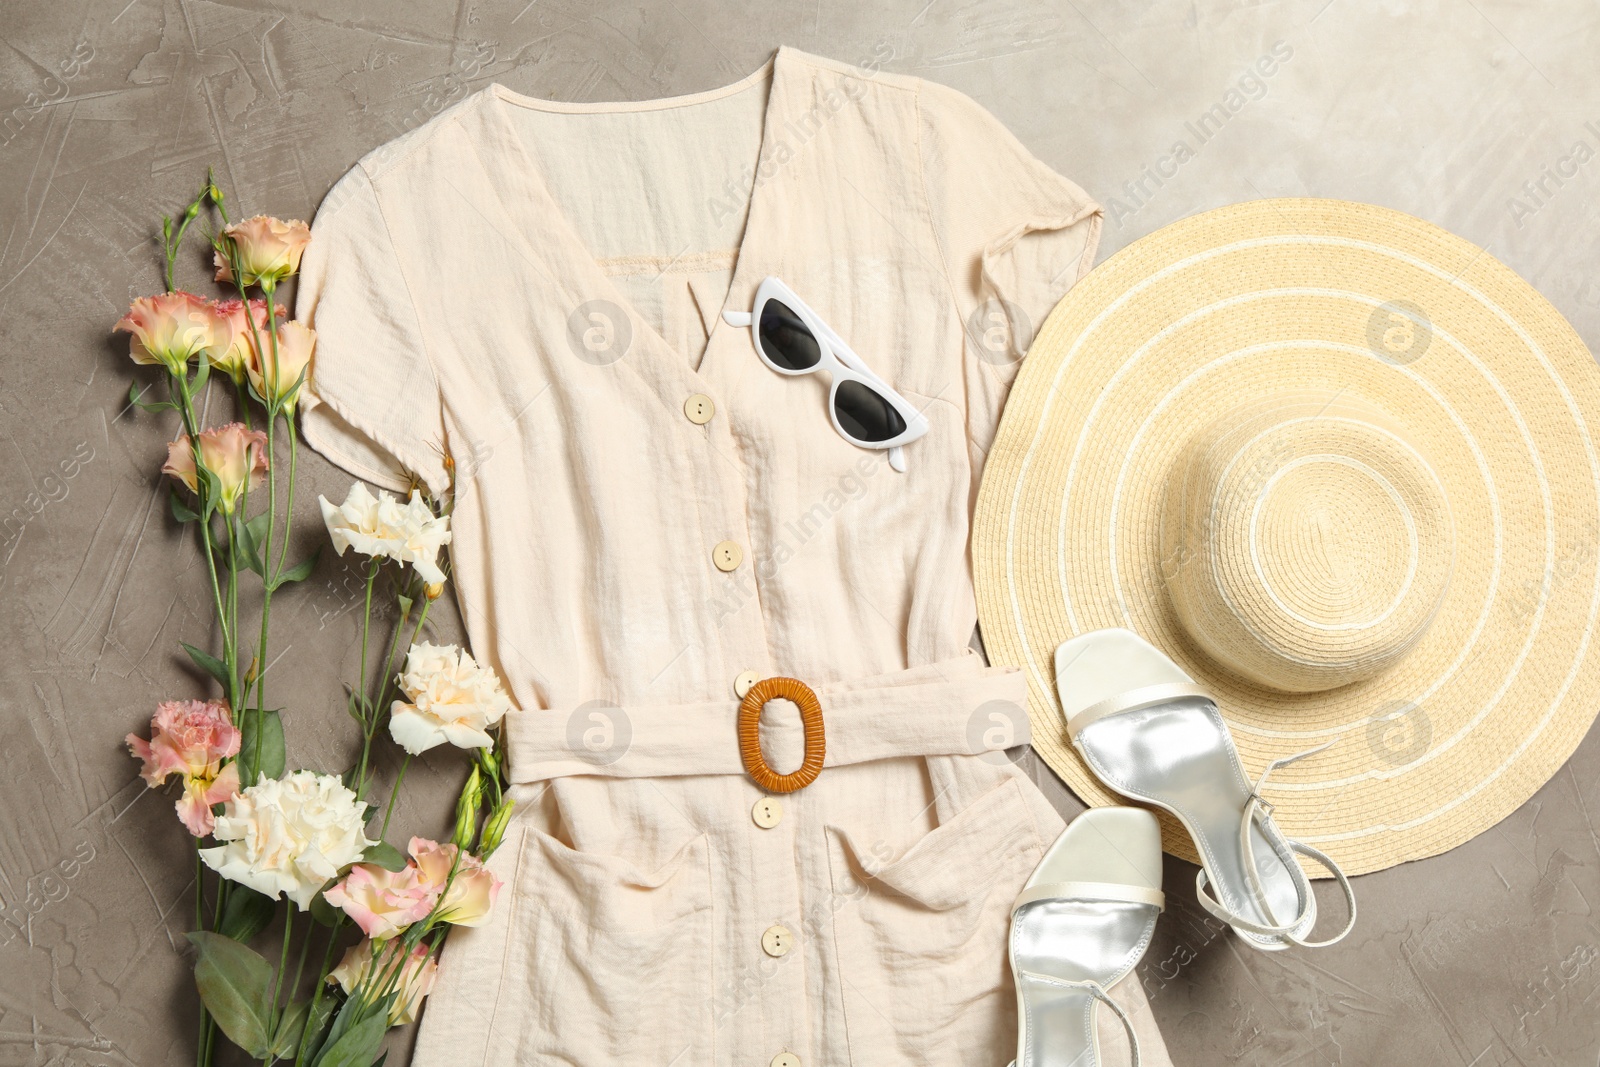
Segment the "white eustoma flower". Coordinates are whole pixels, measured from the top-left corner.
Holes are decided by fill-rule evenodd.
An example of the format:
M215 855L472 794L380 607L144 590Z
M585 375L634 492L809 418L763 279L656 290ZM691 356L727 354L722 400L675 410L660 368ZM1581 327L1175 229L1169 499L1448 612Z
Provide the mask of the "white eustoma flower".
M320 888L345 865L356 862L374 842L364 837L365 805L337 777L301 770L280 779L263 779L228 801L215 821L213 836L223 844L200 851L203 861L220 875L276 899L283 894L305 911Z
M445 742L463 748L488 747L494 742L486 730L500 721L510 707L510 701L494 671L477 664L469 654L455 645L439 646L424 642L411 646L399 684L410 701L395 700L391 708L390 733L394 740L414 756Z
M424 581L430 584L444 582L445 575L436 562L439 550L451 541L448 516L436 516L417 490L413 490L410 499L403 504L387 491L374 497L364 483L356 482L342 505L335 506L324 497L319 497L323 518L336 552L341 556L350 548L369 556L380 556L411 564Z

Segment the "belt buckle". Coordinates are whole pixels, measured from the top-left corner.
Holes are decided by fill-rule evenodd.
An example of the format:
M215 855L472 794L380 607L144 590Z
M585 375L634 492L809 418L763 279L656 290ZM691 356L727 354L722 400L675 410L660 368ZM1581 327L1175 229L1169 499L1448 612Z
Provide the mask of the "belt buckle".
M811 784L822 771L825 753L825 734L821 706L814 691L798 679L779 676L764 679L754 684L746 693L739 707L737 724L740 753L746 772L761 788L773 793L791 793ZM804 733L804 756L802 764L795 772L778 774L766 762L761 747L759 732L759 717L764 706L773 699L789 699L799 707Z

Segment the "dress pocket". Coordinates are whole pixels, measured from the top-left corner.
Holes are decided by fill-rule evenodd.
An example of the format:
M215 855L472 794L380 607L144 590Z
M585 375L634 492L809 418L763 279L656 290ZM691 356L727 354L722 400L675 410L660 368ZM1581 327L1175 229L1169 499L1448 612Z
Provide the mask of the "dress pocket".
M526 829L515 881L515 913L507 938L507 964L494 1020L495 1048L513 1056L511 1062L534 1064L650 1065L707 1063L712 1061L712 902L709 842L703 834L687 842L667 861L648 873L624 857L578 851L534 827Z
M1010 780L981 797L887 863L878 858L888 852L880 843L866 847L849 833L830 826L830 867L835 898L834 929L852 1063L865 1065L1004 1064L1014 1050L1016 1015L1006 951L1010 904L1044 851L1030 811L1016 780Z

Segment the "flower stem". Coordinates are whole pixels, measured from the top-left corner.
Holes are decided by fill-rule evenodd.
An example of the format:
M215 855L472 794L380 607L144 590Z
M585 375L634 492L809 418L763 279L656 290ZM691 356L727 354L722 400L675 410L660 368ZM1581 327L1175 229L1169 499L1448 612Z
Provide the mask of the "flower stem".
M195 930L205 930L204 913L204 882L203 878L204 866L200 851L199 838L195 842ZM196 1054L198 1067L204 1067L212 1022L209 1012L202 1001L199 1014Z
M391 645L386 658L384 675L380 678L376 701L373 728L374 734L380 725L386 709L389 687L394 684L397 673L396 655L407 618L404 611L391 640ZM414 644L417 636L426 620L432 602L425 599L413 632L410 644Z
M319 1006L327 983L326 979L329 972L333 953L338 940L338 936L345 922L345 916L341 913L336 916L334 925L328 936L321 963L318 970L308 1016L308 1026L316 1019ZM295 1067L304 1067L303 1051L305 1047L302 1042L302 1052L296 1052Z
M384 673L379 681L376 700L373 705L371 721L365 725L365 745L369 746L382 724L387 711L387 697L396 675L396 655L407 617L403 614L396 627L386 659ZM425 598L412 634L412 645L426 621L432 601ZM364 792L365 764L363 762L362 786L358 791L358 795ZM390 808L392 812L393 795L391 795ZM384 826L389 822L386 814ZM398 791L398 779L394 788Z
M284 928L279 965L275 979L272 997L269 1003L275 1027L278 1008L278 1001L283 988L283 979L287 970L295 906L291 903L285 909ZM289 995L292 1000L294 989L290 988Z
M203 905L204 888L203 881L204 864L200 853L199 838L194 839L195 847L195 929L200 930L205 929Z
M165 264L165 279L167 291L172 292L175 287L174 277L175 263L186 231L190 224L198 215L201 204L208 198L210 184L208 180L207 188L200 193L186 208L179 226L174 234L164 232L163 236Z
M265 712L265 676L267 672L267 657L270 611L275 582L275 574L270 565L277 501L275 435L276 416L269 411L266 426L268 462L268 518L264 540L257 553L262 565L263 597L261 611L254 699L252 703L258 735ZM256 748L256 761L259 766L260 744Z
M285 508L285 527L278 561L273 574L282 574L290 542L289 532L292 524L297 468L298 436L292 412L285 420L289 438L289 470Z
M224 658L229 673L228 696L232 708L239 708L239 683L233 634L225 608L213 547L209 515L205 514L206 506L202 499L199 528L219 626L222 631ZM181 418L192 449L197 471L203 464L199 443L199 429L188 381L182 374L171 375L170 383L176 394Z
M369 760L372 735L371 721L376 717L374 710L367 704L367 664L371 623L373 590L380 567L379 560L375 556L370 562L366 586L362 631L360 664L356 692L361 704L361 718L363 738L362 751L354 784L358 798L364 795L366 774Z
M309 951L317 929L317 923L309 924L299 952L293 979L288 988L286 1003L292 1003L296 992L300 987Z
M408 752L403 759L394 784L379 835L379 840L384 840L406 772L412 759L412 754Z

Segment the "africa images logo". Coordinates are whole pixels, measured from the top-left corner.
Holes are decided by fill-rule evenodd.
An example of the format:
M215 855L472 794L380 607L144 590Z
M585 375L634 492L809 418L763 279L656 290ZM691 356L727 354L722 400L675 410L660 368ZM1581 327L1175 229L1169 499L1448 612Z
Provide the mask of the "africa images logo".
M1127 199L1113 197L1105 203L1106 215L1119 226L1153 199L1157 191L1178 174L1181 167L1189 162L1241 112L1251 103L1266 97L1269 88L1268 83L1295 54L1292 45L1280 39L1265 53L1258 57L1214 103L1194 118L1183 123L1183 132L1162 155L1140 169L1138 178L1122 183L1122 193Z

